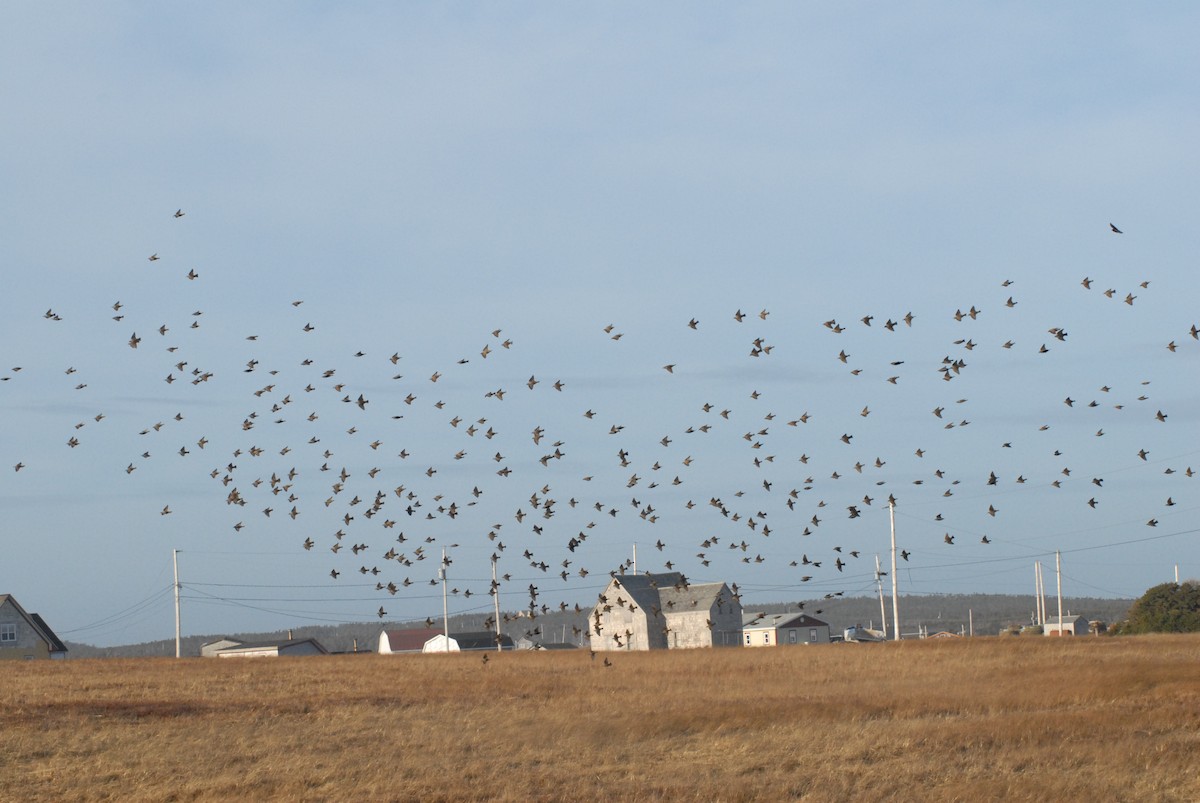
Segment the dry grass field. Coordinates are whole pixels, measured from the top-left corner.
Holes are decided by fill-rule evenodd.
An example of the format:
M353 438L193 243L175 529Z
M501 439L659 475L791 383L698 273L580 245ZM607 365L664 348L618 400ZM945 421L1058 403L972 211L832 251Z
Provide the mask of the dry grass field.
M1187 800L1200 800L1200 637L1163 636L1064 640L1013 638L615 655L609 668L585 651L493 655L485 665L479 654L220 660L91 660L0 664L0 799L7 800L622 800Z

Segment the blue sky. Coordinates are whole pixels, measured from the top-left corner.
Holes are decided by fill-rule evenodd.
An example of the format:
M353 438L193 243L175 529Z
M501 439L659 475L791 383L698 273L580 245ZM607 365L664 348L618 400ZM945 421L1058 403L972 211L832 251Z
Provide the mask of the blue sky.
M1034 562L1063 549L1066 594L1134 596L1174 575L1196 576L1197 436L1195 228L1197 13L1190 4L844 7L804 4L516 5L204 6L54 4L1 10L0 241L5 280L0 400L0 506L4 511L0 584L68 638L106 645L171 635L170 550L181 549L186 632L213 633L321 622L421 618L441 611L431 586L442 547L453 543L454 611L486 610L490 554L500 553L504 608L564 602L586 604L636 542L640 570L675 566L693 579L738 582L747 604L871 592L875 553L888 560L887 496L896 496L902 592L1030 592ZM966 363L945 382L943 358Z

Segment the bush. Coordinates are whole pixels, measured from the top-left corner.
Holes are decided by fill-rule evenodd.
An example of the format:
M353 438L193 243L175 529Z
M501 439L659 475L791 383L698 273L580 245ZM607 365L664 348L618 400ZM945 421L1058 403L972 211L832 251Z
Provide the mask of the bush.
M1150 588L1131 608L1127 619L1115 627L1112 631L1121 634L1200 632L1200 585L1193 581L1187 581L1181 584L1166 583Z

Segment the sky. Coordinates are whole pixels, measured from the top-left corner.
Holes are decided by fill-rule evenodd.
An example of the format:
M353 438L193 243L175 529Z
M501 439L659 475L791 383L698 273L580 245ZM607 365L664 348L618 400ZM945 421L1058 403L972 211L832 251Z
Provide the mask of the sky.
M503 610L591 603L615 570L682 571L691 582L736 582L744 606L875 593L877 554L891 584L889 498L894 499L901 594L1030 593L1038 560L1050 576L1061 551L1064 595L1134 597L1162 581L1200 576L1200 418L1195 150L1198 10L1190 3L831 6L827 4L232 4L57 3L0 7L0 247L5 315L0 318L0 585L69 640L107 646L173 636L172 555L178 549L184 634L217 634L315 624L417 620L442 614L438 575L444 548L450 613L487 612L494 554Z

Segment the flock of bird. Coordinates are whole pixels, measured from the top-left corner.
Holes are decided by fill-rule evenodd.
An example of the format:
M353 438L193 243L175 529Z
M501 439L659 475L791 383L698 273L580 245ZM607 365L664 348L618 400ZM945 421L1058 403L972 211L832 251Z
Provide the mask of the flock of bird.
M1008 558L1042 554L1055 546L1027 530L1030 517L1045 509L1064 510L1076 528L1108 526L1089 516L1119 497L1148 528L1196 501L1186 436L1170 431L1175 412L1154 399L1153 377L1108 382L1105 362L1095 365L1096 382L1053 397L1057 371L1047 359L1088 360L1064 321L1016 319L985 329L986 319L1017 314L1024 301L1015 282L999 278L981 298L937 312L905 309L784 322L768 308L729 309L722 320L680 317L678 338L711 337L700 344L640 343L615 321L594 321L591 349L609 349L635 385L632 401L594 389L606 379L578 374L579 361L543 370L537 354L503 326L480 326L475 349L434 366L412 341L385 346L387 333L364 333L362 347L338 356L322 343L319 303L287 298L277 330L230 335L228 315L209 344L204 309L165 322L115 299L105 300L111 333L81 333L111 340L131 374L164 383L179 403L116 435L124 453L90 458L134 483L146 472L206 479L203 523L184 521L169 483L153 509L183 531L223 524L202 536L224 546L284 542L319 564L330 585L358 583L375 590L370 613L380 619L426 615L444 572L458 610L490 610L492 593L531 615L580 606L581 594L620 572L674 570L700 580L735 580L744 591L771 570L764 598L820 599L868 589L881 576L872 558L886 549L888 508L902 521L901 565L944 564L969 542L972 568L992 559L978 551L1008 546ZM46 450L87 451L90 432L113 417L99 408L90 417L63 422L61 442L29 454L12 454L6 487L18 495L27 476L52 469ZM1117 306L1092 314L1113 318L1105 327L1136 332L1141 324L1117 317L1157 289L1145 278L1111 287L1083 275L1076 291ZM62 394L87 394L99 366L14 366L0 378L0 393L12 394L32 372L63 372ZM177 274L173 301L183 304L207 271L150 248L146 269ZM1181 322L1156 349L1194 361L1200 334L1195 322ZM241 405L193 417L183 402L215 387ZM62 303L38 312L47 326L71 326ZM742 362L747 370L702 364L696 354ZM180 208L172 226L190 223Z

